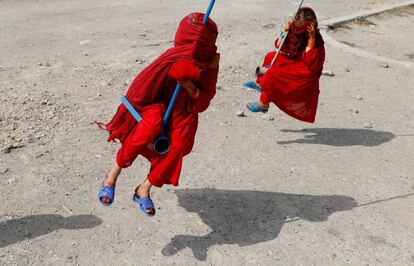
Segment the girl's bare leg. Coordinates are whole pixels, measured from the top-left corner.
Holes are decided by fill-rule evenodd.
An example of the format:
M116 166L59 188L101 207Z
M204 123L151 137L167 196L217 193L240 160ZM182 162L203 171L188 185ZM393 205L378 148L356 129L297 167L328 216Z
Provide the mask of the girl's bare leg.
M122 168L118 166L119 165L115 162L114 166L110 169L107 175L106 174L102 183L108 186L115 186L118 178L122 170ZM110 199L106 197L102 197L102 201L107 202L105 203L110 203L111 201Z
M142 198L149 197L150 193L150 192L152 185L148 180L149 179L145 179L145 181L138 186L135 191L135 194L140 198ZM149 214L151 214L155 213L155 210L151 208L144 210Z

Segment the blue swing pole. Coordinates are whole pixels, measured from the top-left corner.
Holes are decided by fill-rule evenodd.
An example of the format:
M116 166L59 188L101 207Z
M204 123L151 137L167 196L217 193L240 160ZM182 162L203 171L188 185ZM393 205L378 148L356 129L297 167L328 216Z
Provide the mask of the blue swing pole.
M164 126L167 122L171 114L172 109L174 105L179 93L181 90L181 86L182 85L178 84L177 85L174 92L168 107L165 115L163 119L163 124ZM211 0L208 7L204 17L203 20L203 24L206 24L208 20L215 2L215 0Z
M153 143L153 147L155 152L162 155L168 152L170 148L170 141L167 136L164 130L157 138ZM166 111L165 115L163 119L163 128L167 123L172 111L173 107L182 88L180 84L177 84L172 97ZM122 95L121 101L138 122L139 122L142 118L130 103L126 97ZM203 18L203 24L206 24L208 20L216 0L211 0Z
M122 96L121 99L121 101L125 106L128 110L133 116L137 121L137 122L141 122L140 121L142 118L132 105L130 103L125 96Z

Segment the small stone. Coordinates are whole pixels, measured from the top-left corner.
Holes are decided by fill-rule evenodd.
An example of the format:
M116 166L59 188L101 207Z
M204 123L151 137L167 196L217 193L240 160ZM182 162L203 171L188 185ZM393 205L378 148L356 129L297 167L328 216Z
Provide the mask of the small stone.
M324 70L323 69L322 74L326 76L331 76L331 77L335 76L335 75L332 70Z
M350 72L350 67L349 66L345 66L345 72Z
M35 137L31 136L27 138L27 142L30 143L35 143L37 139Z
M40 62L39 61L38 66L43 66L43 63Z
M355 98L358 100L362 100L364 98L360 95L357 95Z
M373 128L373 127L372 123L367 123L362 126L365 128Z
M217 88L217 90L223 90L222 86L218 85Z
M46 62L45 65L45 67L51 67L51 64L48 62Z
M82 47L83 46L90 43L92 41L88 40L84 40L79 43Z
M3 168L5 169L0 169L0 175L3 175L7 173L7 171L8 173L10 169L8 168Z
M4 150L4 153L8 154L12 151L10 150L21 148L22 148L26 145L20 144L22 145L11 145L7 146Z
M84 56L88 56L88 53L86 52L84 52Z
M389 64L385 63L380 63L380 65L379 66L383 68L389 68Z
M236 114L238 117L246 117L245 113L242 111L237 111Z
M270 29L275 27L276 26L275 23L262 23L261 26L266 29Z
M97 97L98 95L99 97L103 95L101 93L97 93Z
M11 184L16 182L16 179L12 177L13 178L9 178L7 181L8 184Z
M262 117L262 119L269 121L273 121L274 119L274 117L269 114L264 114Z

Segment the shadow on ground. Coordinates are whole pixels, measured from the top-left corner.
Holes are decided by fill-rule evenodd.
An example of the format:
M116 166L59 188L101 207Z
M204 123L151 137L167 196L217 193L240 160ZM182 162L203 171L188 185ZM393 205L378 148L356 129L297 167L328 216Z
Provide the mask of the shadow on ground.
M102 224L102 220L96 216L92 215L81 215L66 217L54 214L45 214L41 215L32 215L17 219L8 220L0 223L0 249L14 243L44 235L60 229L65 229L74 230L95 227Z
M349 210L357 206L357 202L351 197L337 195L321 196L291 194L256 191L241 191L210 189L189 189L176 191L179 203L186 211L197 213L205 224L211 228L211 232L203 236L177 235L163 248L162 253L166 256L172 256L187 247L191 249L195 257L199 260L206 260L209 246L228 244L236 244L240 246L246 246L275 239L281 230L283 224L300 219L315 222L325 221L334 212Z
M294 143L301 144L319 144L335 146L352 146L356 145L367 146L371 147L380 145L387 142L391 141L395 136L393 133L384 131L378 131L366 129L354 129L332 128L307 128L309 129L297 130L281 130L282 132L295 133L305 134L303 138L294 140L282 141L276 142L279 144L290 144Z

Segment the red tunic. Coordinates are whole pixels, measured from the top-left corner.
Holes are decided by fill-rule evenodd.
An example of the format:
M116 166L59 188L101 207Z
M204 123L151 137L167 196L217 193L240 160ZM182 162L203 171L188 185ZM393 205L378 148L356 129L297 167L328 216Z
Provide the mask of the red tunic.
M116 159L119 166L124 168L130 166L137 156L140 154L147 158L151 164L150 171L147 178L152 185L160 187L164 184L170 184L178 186L183 157L191 152L193 146L198 123L198 113L202 112L208 108L211 99L215 96L216 90L216 85L218 73L218 68L201 71L195 63L191 61L178 61L172 64L168 72L168 76L163 86L156 98L156 103L150 104L144 107L140 110L143 118L135 127L123 142ZM166 126L166 132L171 142L171 146L169 152L164 155L159 155L153 151L148 146L158 135L161 131L162 125L162 119L168 104L176 87L177 81L182 81L188 79L192 80L199 90L199 95L195 100L190 97L186 91L182 89L175 104L170 118Z
M324 45L310 49L308 52L303 51L302 54L295 59L291 59L285 56L281 53L276 60L275 64L266 72L264 76L258 78L257 81L263 89L263 94L260 101L274 102L282 111L295 118L307 122L314 122L318 104L319 86L319 79L321 75L323 66L325 59L325 54ZM270 65L275 53L273 50L266 55L263 64L265 67Z

